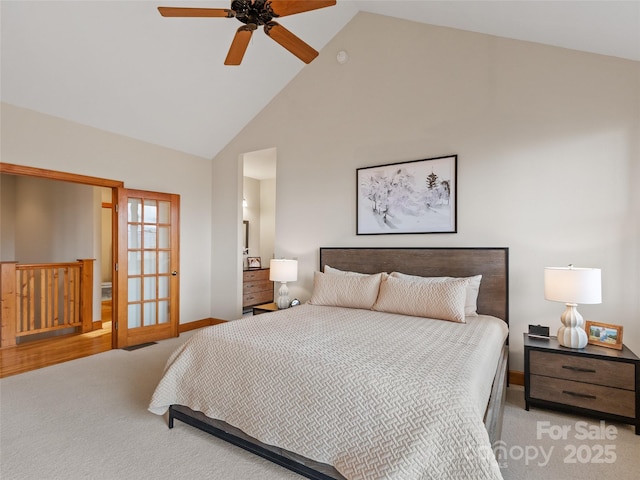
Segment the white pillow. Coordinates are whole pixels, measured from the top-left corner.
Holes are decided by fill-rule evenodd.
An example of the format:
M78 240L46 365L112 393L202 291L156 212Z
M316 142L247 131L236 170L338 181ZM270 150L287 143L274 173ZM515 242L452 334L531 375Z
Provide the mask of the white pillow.
M326 274L347 275L353 275L360 276L367 275L357 272L340 270L332 267L328 265L324 265L324 273Z
M324 265L324 273L332 275L343 275L364 276L368 276L372 274L367 274L358 272L342 270L337 269L332 267L328 265ZM384 281L389 274L386 272L379 272L382 276L382 281Z
M465 324L465 306L466 290L470 280L465 278L442 282L432 282L416 281L389 276L385 281L381 283L378 298L373 306L373 310L422 317L446 320Z
M458 279L459 278L464 278L469 279L469 284L466 291L465 308L465 316L477 316L477 301L482 275L478 275L469 277L423 277L405 274L398 272L392 272L390 275L397 278L415 281L434 282L444 282Z
M382 277L381 273L369 275L328 274L320 272L314 272L314 289L308 304L346 307L351 308L371 309L377 298Z

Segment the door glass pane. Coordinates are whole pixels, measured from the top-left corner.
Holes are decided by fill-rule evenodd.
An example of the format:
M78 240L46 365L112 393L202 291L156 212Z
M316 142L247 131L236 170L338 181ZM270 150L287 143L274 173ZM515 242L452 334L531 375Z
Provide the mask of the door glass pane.
M128 251L128 275L138 275L142 273L141 256L141 251Z
M141 317L141 304L129 304L128 307L128 328L136 328L142 326Z
M157 224L157 204L156 200L144 199L144 223L149 224Z
M156 302L146 302L142 305L144 305L144 326L156 325Z
M145 275L148 274L156 274L156 250L144 250L144 271Z
M136 249L141 248L141 225L129 224L128 227L128 249Z
M171 223L170 222L170 202L164 201L159 201L159 214L158 223L167 224Z
M160 324L169 322L169 301L159 301L158 304L158 323Z
M158 247L166 249L170 248L170 227L158 227L159 231L158 232Z
M156 233L157 227L150 225L145 225L144 228L144 245L143 243L145 249L156 248L156 239L157 231Z
M151 300L156 299L156 276L150 277L144 277L144 291L143 296L144 300Z
M168 276L159 276L158 279L158 298L167 298L169 297L170 285L170 277Z
M137 302L141 300L141 277L130 277L128 280L128 296L129 302Z
M158 252L159 259L158 266L158 273L165 274L170 273L170 253L165 251Z
M137 223L141 222L141 199L135 198L128 198L128 221L131 223Z

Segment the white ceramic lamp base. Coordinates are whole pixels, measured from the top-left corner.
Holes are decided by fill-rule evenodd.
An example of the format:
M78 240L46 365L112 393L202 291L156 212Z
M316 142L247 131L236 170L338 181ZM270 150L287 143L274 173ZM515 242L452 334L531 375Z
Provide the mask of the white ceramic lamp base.
M559 328L557 335L558 341L560 345L570 348L579 349L584 348L588 342L588 338L584 328L584 321L582 316L577 310L577 304L566 303L566 309L562 315L561 319L563 326Z
M276 303L279 309L284 309L289 308L291 299L290 301L288 286L287 288L286 282L282 282L278 292L278 298Z

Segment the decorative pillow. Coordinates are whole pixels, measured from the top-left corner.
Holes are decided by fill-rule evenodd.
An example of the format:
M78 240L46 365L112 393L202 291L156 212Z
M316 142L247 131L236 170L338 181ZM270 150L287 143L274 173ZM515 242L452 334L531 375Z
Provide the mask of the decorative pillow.
M368 276L372 274L367 274L358 272L342 270L337 269L332 267L328 265L324 265L324 273L332 275L343 275L364 276ZM389 274L386 272L379 272L382 276L382 281L384 281Z
M478 275L469 277L423 277L405 274L398 272L392 272L390 275L397 278L415 281L434 282L445 282L461 278L465 278L469 280L469 284L466 291L465 308L465 316L477 316L477 301L482 275Z
M365 274L357 272L340 270L332 267L328 265L324 265L324 274L349 275L364 276L368 274Z
M314 288L311 298L308 303L318 305L337 306L351 308L371 309L377 298L382 277L381 273L369 275L328 274L320 272L314 272Z
M381 283L378 298L373 306L373 310L422 317L446 320L465 324L465 306L466 290L470 280L465 278L442 282L429 282L401 279L390 275L385 282Z

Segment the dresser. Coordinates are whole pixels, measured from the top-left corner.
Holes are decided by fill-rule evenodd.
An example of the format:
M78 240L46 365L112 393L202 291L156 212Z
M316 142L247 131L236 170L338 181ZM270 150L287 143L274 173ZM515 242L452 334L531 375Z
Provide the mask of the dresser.
M635 433L640 436L640 359L625 345L621 351L588 344L584 349L572 349L561 346L555 337L551 337L547 340L531 338L524 334L525 378L525 408L536 406L591 416L602 419L635 425Z
M273 282L269 280L269 268L263 268L261 269L248 269L243 271L243 300L242 304L244 309L258 305L273 302L274 296L274 287Z

